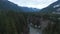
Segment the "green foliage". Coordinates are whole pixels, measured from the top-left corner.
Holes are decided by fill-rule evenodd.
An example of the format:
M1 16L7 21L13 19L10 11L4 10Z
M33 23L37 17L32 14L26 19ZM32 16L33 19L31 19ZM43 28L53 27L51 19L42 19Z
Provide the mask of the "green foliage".
M45 19L47 19L55 23L52 25L53 24L49 24L47 28L45 29L43 34L60 34L60 20L57 18L60 18L60 15L58 14L44 14L43 17Z
M24 28L23 30L24 26L28 25L27 24L26 21L24 20L26 20L23 13L20 14L20 13L12 11L13 10L8 10L10 11L0 11L0 33L3 34L21 34L21 32L24 32Z

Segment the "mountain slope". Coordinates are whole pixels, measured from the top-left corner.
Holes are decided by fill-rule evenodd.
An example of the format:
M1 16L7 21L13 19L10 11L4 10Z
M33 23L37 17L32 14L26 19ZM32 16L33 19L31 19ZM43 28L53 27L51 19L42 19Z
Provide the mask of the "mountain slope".
M21 9L25 12L39 12L40 9L33 8L21 7Z
M20 7L13 3L8 1L0 1L0 9L5 10L5 11L8 10L20 11L21 11Z
M13 3L9 1L0 1L0 10L5 10L6 11L11 10L19 12L35 12L39 10L40 9L30 8L24 7L18 6L18 5Z
M57 1L53 3L52 4L45 8L40 11L42 13L47 13L58 12L57 10L60 8L60 1Z

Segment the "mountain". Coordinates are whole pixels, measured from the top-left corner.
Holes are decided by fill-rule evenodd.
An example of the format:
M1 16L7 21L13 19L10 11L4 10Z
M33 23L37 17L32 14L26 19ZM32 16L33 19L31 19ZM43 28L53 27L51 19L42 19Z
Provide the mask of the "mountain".
M40 12L43 13L48 13L59 12L60 10L60 0L57 1L51 4L47 7L41 10Z
M21 7L21 9L25 12L39 12L40 9L33 8Z
M1 1L9 1L7 0L0 0Z
M7 0L0 0L0 10L5 10L6 11L11 10L19 12L35 12L39 10L40 9L31 8L18 6L18 5L11 2Z
M0 9L3 10L7 11L8 10L18 11L22 11L20 7L13 3L8 1L0 1Z

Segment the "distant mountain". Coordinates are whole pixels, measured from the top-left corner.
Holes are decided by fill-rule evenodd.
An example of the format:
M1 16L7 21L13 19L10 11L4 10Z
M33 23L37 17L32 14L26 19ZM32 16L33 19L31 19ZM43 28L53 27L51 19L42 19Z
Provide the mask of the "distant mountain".
M39 12L40 9L33 8L21 7L21 9L25 12Z
M34 12L39 11L39 9L33 8L24 7L18 6L18 5L11 2L7 0L0 0L0 10L6 10L4 11L11 10L19 12Z
M40 12L43 13L50 13L55 12L59 12L60 8L60 0L57 1L51 4L47 7L41 10Z

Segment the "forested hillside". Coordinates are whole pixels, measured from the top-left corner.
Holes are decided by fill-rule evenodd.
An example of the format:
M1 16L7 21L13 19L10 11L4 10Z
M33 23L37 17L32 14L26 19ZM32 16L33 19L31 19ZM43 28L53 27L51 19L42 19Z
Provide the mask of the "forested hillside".
M29 27L28 27L29 25L28 24L33 23L34 25L33 25L33 28L37 24L38 26L41 26L39 29L40 31L43 28L43 30L42 31L43 34L60 34L60 14L58 14L60 11L59 11L60 9L59 8L60 8L60 6L59 7L56 7L54 8L54 6L58 4L60 5L60 2L59 1L56 1L55 3L52 3L52 4L45 8L44 9L40 10L40 12L37 11L37 12L32 12L32 11L35 11L38 10L38 9L35 10L35 9L34 10L32 8L27 8L27 7L19 7L19 6L17 6L17 5L8 1L3 1L2 2L0 1L0 34L29 34ZM48 25L45 28L43 28L44 27L44 25ZM27 20L27 19L31 19L31 23L30 20ZM24 12L24 11L28 11L28 12ZM41 23L42 23L42 26L41 26ZM30 10L31 12L29 12ZM49 23L47 24L47 22ZM55 12L55 13L52 13ZM58 12L58 13L57 12ZM57 14L56 14L57 13ZM49 21L49 22L48 21ZM29 23L28 22L29 22ZM39 22L39 23L38 23ZM44 23L43 22L44 22ZM37 28L38 28L38 27Z
M11 10L7 12L5 11L0 11L0 34L20 34L25 33L28 34L28 27L26 21L26 20L23 14L17 13L19 12L15 12ZM27 32L27 33L26 33L26 32Z
M47 28L44 29L43 34L60 34L60 8L59 10L60 6L60 0L57 1L53 3L47 7L41 10L39 14L45 19L51 20L50 21L50 23L49 23Z

